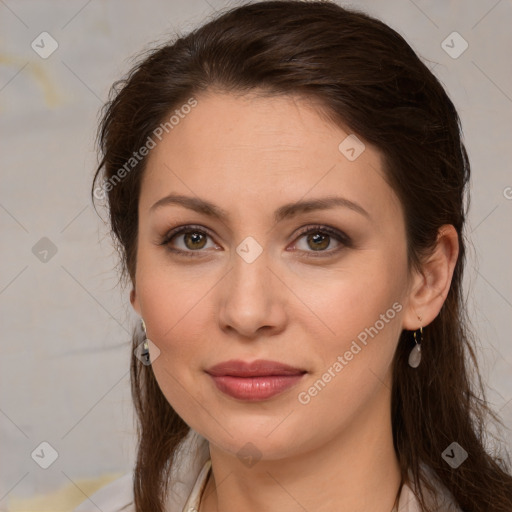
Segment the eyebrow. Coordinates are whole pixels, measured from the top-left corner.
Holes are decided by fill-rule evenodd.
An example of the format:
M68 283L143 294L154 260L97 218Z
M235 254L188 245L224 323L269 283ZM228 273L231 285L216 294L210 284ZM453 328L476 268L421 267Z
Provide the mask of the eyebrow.
M330 209L336 207L342 207L350 209L370 219L370 215L361 205L343 197L335 196L329 196L321 198L294 202L286 204L278 208L274 213L274 221L279 222L285 219L293 217L301 213L313 211ZM204 199L176 194L170 194L158 200L158 201L151 206L149 211L152 212L162 207L170 205L178 205L216 219L223 220L229 219L229 213L220 207Z

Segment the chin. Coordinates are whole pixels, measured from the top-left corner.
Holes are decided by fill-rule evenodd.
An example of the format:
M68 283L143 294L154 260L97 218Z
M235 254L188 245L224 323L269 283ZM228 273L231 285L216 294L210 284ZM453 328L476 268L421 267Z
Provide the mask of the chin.
M271 420L267 419L261 427L256 426L250 421L245 421L224 423L220 437L217 429L212 436L207 432L201 434L219 449L239 458L242 462L246 459L250 461L259 460L280 460L296 455L298 450L304 451L305 443L309 436L302 437L298 433L305 434L299 429L290 430L290 425L285 425L286 421L282 423L282 417ZM211 431L211 427L206 430Z

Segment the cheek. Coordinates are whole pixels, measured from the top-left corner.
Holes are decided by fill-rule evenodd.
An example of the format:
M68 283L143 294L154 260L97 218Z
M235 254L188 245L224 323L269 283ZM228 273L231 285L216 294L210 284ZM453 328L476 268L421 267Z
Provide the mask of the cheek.
M203 365L205 346L205 322L208 322L208 310L204 296L209 287L199 287L201 282L187 283L160 272L153 271L152 273L141 277L139 282L148 328L148 336L158 347L161 352L151 366L158 384L167 401L184 421L191 421L198 415L197 402L204 403L198 388L199 368Z
M377 329L387 337L390 330L396 331L395 327L398 307L393 305L402 299L402 285L397 270L391 270L389 261L384 258L382 254L375 253L361 259L359 266L348 266L343 270L330 273L325 272L304 278L297 277L301 282L296 285L300 290L303 303L299 303L294 314L312 336L316 351L320 350L324 356L332 356L332 351L342 351L350 345L351 341L359 337L364 341L365 333L377 323ZM321 344L314 342L315 338L324 340ZM395 276L392 280L389 276Z
M150 328L155 341L159 340L164 341L168 338L175 336L175 331L184 323L192 323L191 318L198 313L197 307L208 288L208 276L203 273L205 278L201 279L197 277L197 272L185 271L177 265L172 265L163 248L144 247L138 251L137 272L137 295L147 324Z
M402 307L398 287L384 280L377 282L377 275L368 274L333 284L324 295L315 295L313 308L329 328L323 326L318 332L326 333L317 337L312 333L309 350L319 363L305 385L298 390L297 401L307 414L307 419L329 416L333 429L357 415L359 411L391 387L391 366L401 327L400 320Z

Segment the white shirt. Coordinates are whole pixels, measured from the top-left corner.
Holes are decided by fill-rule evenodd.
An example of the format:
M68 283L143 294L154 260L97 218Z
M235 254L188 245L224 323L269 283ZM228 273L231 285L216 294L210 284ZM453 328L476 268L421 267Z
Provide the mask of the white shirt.
M208 441L191 428L187 435L177 449L171 473L171 479L165 508L166 512L197 512L202 494L211 468L211 462ZM133 501L133 472L129 472L105 486L99 490L73 510L73 512L95 512L99 509L103 512L135 512L135 507ZM410 487L404 483L401 492L396 512L420 512L419 502ZM438 499L440 507L438 512L461 512L460 508L454 505L453 498L447 489L439 485ZM426 488L424 492L427 500L431 499ZM422 466L428 474L432 474L426 467Z

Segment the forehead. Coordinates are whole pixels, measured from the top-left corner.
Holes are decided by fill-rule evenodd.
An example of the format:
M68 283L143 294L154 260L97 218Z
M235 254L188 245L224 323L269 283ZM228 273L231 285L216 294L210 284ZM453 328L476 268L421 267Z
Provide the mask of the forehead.
M197 106L176 125L169 134L175 134L175 146L184 143L196 149L193 154L188 155L190 159L197 157L204 157L214 150L226 147L239 153L255 153L274 152L276 156L293 159L293 155L286 155L286 153L307 154L324 152L327 147L334 149L332 145L345 131L329 123L322 119L320 105L304 97L289 95L271 96L253 92L242 95L236 95L224 93L208 93L197 97ZM318 141L321 137L323 143L319 148ZM168 143L172 144L171 137L166 137ZM312 143L307 143L310 138Z
M310 196L315 197L336 193L363 204L368 211L378 214L379 205L385 207L388 200L396 206L396 197L384 179L381 154L376 148L366 143L363 151L353 162L346 158L340 150L340 144L350 135L350 130L328 122L314 102L297 96L264 96L256 94L240 95L210 93L197 96L197 105L166 133L149 155L143 183L141 201L146 209L163 195L175 192L198 196L225 204L256 201L278 205Z

